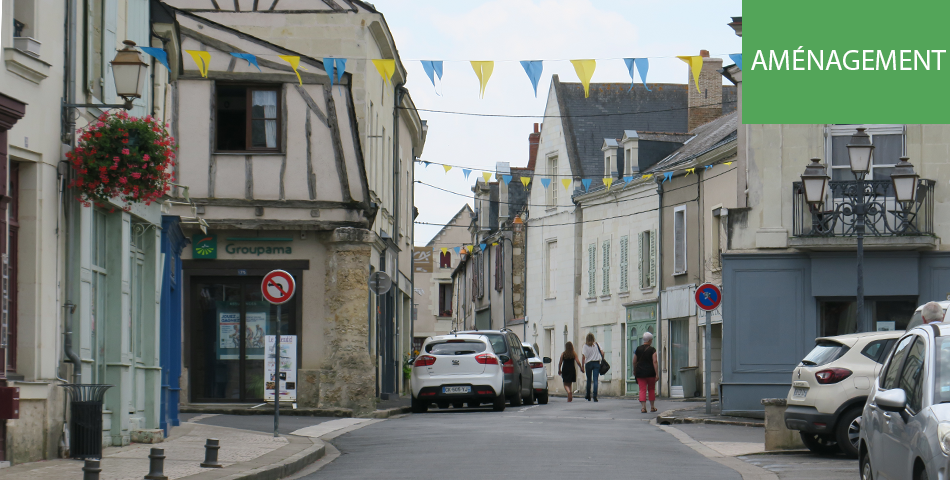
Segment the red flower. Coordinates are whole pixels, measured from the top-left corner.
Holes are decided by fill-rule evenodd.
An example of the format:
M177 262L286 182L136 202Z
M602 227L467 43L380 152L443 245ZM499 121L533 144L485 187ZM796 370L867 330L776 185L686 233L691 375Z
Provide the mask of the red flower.
M128 148L126 148L122 150L122 154L124 155L128 155L130 152Z

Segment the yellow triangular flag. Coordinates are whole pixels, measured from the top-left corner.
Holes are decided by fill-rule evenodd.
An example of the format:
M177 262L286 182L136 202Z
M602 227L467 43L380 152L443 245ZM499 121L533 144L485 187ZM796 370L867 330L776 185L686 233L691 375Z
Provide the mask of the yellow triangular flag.
M585 98L589 97L589 85L596 66L596 61L591 59L589 60L571 60L571 62L574 66L576 72L585 90Z
M529 177L520 177L521 183L526 187L528 186L531 180L531 178Z
M202 77L207 77L210 63L211 56L209 52L205 51L187 50L185 51L191 56L198 67L200 73Z
M279 55L279 59L280 58L290 64L291 67L296 75L299 83L302 87L302 80L297 69L298 69L300 58L299 56Z
M450 170L451 170L452 166L448 165L443 165L443 167L446 173Z
M695 173L695 168L688 168L690 169L686 169L686 175L684 177L689 175L691 173Z
M446 254L448 250L448 248L444 247L440 249L443 254Z
M486 184L489 183L492 174L490 173L492 172L483 172L482 175Z
M565 190L569 190L570 185L571 183L571 179L562 179L561 182L565 189Z
M734 162L723 162L725 163L723 164L728 166L732 164Z
M613 181L613 178L611 177L605 177L603 181L606 186L608 191L609 191Z
M497 246L498 244L498 242L494 242L493 244L492 242L492 246Z
M480 98L484 98L485 89L493 70L494 61L470 61L471 64L480 82Z
M703 56L677 56L677 58L681 59L689 65L696 85L697 91L701 93L698 85L701 69L703 65Z
M653 174L646 174L641 177L644 179L649 179L653 177Z
M386 83L390 83L395 71L395 61L392 59L373 59L372 61L380 75Z

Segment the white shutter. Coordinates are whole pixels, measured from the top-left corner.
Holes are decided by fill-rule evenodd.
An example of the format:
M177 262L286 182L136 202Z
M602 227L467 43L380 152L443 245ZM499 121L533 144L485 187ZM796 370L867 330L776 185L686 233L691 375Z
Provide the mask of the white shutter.
M594 243L590 243L588 249L588 254L589 258L588 263L588 297L596 297L596 244Z
M644 236L645 232L640 232L638 235L638 245L637 252L638 256L637 260L638 272L638 279L639 285L641 289L648 287L649 283L645 281L644 274L647 272L644 272Z
M657 230L653 229L650 233L649 238L649 281L648 286L651 287L657 286L656 261L657 237Z
M674 212L673 220L674 246L674 274L681 274L686 272L687 265L686 250L686 214L685 207L678 207Z
M610 273L610 240L603 240L602 251L602 270L603 278L602 295L610 295L610 289L609 283Z
M620 236L620 281L620 291L625 292L629 290L628 271L628 236Z

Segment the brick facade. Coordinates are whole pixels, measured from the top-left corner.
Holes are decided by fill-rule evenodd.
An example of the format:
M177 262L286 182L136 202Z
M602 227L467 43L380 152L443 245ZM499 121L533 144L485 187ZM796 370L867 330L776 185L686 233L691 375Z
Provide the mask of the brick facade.
M714 120L723 114L723 92L722 77L718 70L722 69L722 58L709 58L709 51L703 50L699 53L703 57L703 65L700 75L698 92L692 73L688 72L688 130L692 131L696 127Z

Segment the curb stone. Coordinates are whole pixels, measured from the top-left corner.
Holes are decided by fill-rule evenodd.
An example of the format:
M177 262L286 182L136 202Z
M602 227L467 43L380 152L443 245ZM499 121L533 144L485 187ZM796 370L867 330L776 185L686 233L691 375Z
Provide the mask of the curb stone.
M245 407L217 406L191 405L183 405L179 408L181 413L214 414L237 415L273 415L273 406L270 409L264 408L253 409ZM302 408L294 409L281 407L279 415L288 416L338 417L353 417L353 410L342 408Z
M709 418L697 417L679 417L674 415L678 410L673 409L665 411L661 413L650 422L655 425L692 424L713 424L738 426L757 427L764 428L764 422L737 420L730 420Z
M364 418L386 419L394 416L409 413L411 412L411 407L405 406L407 407L399 407L381 410L377 410L363 417Z
M319 439L293 436L284 436L292 442L287 446L282 447L261 457L242 464L234 464L219 470L214 470L182 478L181 480L276 480L295 474L321 458L326 454L326 444ZM309 443L310 445L282 460L252 469L238 472L232 471L250 464L259 463L264 457L279 457L283 455L281 451L303 443Z

